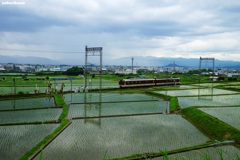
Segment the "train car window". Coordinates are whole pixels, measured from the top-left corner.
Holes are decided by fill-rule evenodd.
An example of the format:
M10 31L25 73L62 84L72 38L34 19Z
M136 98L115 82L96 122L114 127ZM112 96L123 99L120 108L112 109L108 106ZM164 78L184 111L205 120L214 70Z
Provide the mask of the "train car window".
M119 85L124 85L124 81L122 80L120 80L119 83Z

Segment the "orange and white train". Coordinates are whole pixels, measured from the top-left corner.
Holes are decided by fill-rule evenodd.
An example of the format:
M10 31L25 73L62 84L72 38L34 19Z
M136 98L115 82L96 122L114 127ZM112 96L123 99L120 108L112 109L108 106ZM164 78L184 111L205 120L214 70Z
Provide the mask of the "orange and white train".
M123 79L119 81L119 87L122 88L131 87L135 87L152 86L156 86L173 85L179 85L180 83L180 78L163 78L159 79L153 78L155 79Z

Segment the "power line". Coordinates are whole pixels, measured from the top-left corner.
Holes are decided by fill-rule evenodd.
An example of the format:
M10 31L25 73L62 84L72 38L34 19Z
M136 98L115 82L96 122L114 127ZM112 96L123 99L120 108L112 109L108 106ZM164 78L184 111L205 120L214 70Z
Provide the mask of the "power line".
M0 50L5 51L17 51L21 52L19 51L24 52L34 52L49 53L79 53L83 54L86 52L80 51L47 51L33 50L24 50L14 49L0 48Z

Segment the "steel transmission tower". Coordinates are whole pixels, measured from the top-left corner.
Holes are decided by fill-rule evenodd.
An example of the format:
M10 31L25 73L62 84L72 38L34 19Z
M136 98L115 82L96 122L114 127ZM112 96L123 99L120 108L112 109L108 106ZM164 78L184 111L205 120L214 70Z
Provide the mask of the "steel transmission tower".
M200 57L199 70L199 82L200 84L201 74L201 67L202 61L209 62L207 61L212 61L212 67L213 73L212 71L212 76L214 76L214 68L215 62L215 58L204 58Z
M87 64L88 56L99 56L100 58L100 65L99 69L100 79L99 88L101 92L102 86L102 47L94 47L88 48L86 45L85 47L85 67L84 72L85 82L85 86L84 84L85 92L87 87L87 82L88 68Z

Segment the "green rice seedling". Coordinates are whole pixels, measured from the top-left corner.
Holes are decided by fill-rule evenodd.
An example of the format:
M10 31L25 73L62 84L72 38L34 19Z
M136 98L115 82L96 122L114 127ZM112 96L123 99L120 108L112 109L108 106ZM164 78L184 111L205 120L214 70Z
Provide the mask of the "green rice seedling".
M133 102L113 103L108 103L88 104L76 104L70 105L70 109L69 111L68 118L85 117L101 116L120 115L140 114L155 113L165 113L167 108L167 102L165 101L147 101L145 102Z
M41 149L40 156L39 160L42 160L43 159L42 155L43 157L43 151Z
M192 150L185 152L175 154L167 156L172 160L172 159L181 160L200 160L198 159L205 160L222 159L226 160L227 159L233 160L237 160L237 156L236 155L240 153L240 150L237 148L233 146L221 146L217 147L213 147L196 150Z
M18 159L26 152L32 148L42 139L52 132L52 130L58 126L58 124L40 124L36 125L24 125L4 126L0 126L0 142L1 140L0 149L0 159Z
M107 153L108 149L107 148L104 154L103 160L106 159L107 155Z
M169 160L168 153L166 149L166 147L163 152L162 150L163 155L163 159L165 160Z
M20 123L24 123L24 122L28 123L33 122L41 122L57 120L59 117L62 111L62 109L57 108L55 109L44 109L32 110L14 111L0 112L0 124L11 124L16 123L16 124Z
M44 149L44 159L68 159L76 159L81 155L81 159L99 159L104 157L107 149L107 157L110 158L127 156L136 153L148 153L154 151L158 151L158 149L164 149L171 150L199 144L210 140L206 137L187 121L178 115L152 115L150 116L118 117L112 118L97 118L78 120L73 120L72 124ZM66 150L61 150L61 153L57 148L68 148L69 152Z

